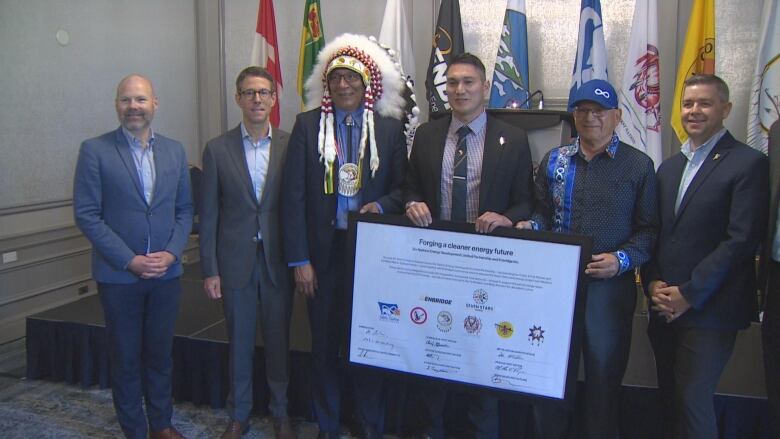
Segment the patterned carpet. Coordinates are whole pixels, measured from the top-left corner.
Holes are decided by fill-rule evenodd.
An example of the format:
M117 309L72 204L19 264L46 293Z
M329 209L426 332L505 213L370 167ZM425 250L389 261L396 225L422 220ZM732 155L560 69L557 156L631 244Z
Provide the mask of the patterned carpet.
M123 437L116 421L110 391L106 389L83 389L77 386L42 381L28 380L2 376L0 382L0 430L4 439L41 438L74 439L98 439ZM173 425L188 438L212 438L219 437L228 419L224 410L212 410L206 407L196 407L188 403L174 405ZM270 419L253 417L251 421L251 429L245 438L273 438L273 431ZM301 439L314 438L317 434L317 426L311 423L293 420L294 428Z
M0 345L0 436L4 439L50 438L55 439L98 439L121 438L122 434L115 416L110 389L86 388L60 383L24 379L24 339ZM225 410L213 410L208 407L197 407L189 403L174 405L173 425L188 438L216 438L221 434L228 420ZM260 418L253 416L250 421L251 428L244 438L273 438L273 430L270 418ZM315 424L293 419L293 426L300 439L315 438L318 430Z

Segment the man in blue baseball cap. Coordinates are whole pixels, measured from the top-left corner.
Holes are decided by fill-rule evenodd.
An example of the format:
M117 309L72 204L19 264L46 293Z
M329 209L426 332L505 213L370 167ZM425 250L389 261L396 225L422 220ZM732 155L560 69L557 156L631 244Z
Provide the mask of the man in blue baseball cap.
M580 87L573 102L573 115L578 136L573 143L553 148L540 162L535 181L536 210L529 220L519 222L515 227L585 235L593 239L593 255L585 271L588 283L582 346L585 372L584 409L581 428L576 437L599 438L618 438L618 419L621 381L626 368L629 353L633 315L637 294L633 271L648 260L657 236L658 222L656 211L655 179L653 161L642 152L620 141L614 131L621 119L616 90L605 80L591 80ZM572 421L574 404L543 401L535 405L537 437L552 438L566 437Z

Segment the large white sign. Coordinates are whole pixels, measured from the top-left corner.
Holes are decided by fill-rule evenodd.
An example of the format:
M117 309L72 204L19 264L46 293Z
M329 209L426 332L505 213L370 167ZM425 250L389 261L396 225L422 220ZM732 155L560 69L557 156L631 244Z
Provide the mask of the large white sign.
M581 247L575 245L358 221L356 230L353 298L349 356L350 362L504 390L562 399L565 393L570 355Z

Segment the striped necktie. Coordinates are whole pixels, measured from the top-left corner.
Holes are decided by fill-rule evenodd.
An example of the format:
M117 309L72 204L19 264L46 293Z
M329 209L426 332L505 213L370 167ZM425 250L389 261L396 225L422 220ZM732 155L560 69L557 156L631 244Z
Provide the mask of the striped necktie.
M467 189L467 151L466 138L472 131L466 124L457 130L458 139L455 151L455 155L453 167L452 194L451 217L451 221L466 221Z

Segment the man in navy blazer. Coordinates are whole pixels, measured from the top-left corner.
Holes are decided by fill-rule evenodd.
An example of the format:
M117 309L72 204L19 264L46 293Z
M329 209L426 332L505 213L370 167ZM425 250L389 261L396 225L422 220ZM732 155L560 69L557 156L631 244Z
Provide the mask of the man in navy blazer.
M76 224L93 245L92 272L104 310L107 330L113 400L121 428L127 438L146 438L150 430L152 439L181 438L181 434L171 425L172 407L171 395L172 343L181 290L179 278L182 273L181 257L192 226L192 206L188 167L184 149L180 143L152 131L151 124L158 103L150 81L141 75L130 75L118 84L115 104L121 128L82 142L75 171L73 201ZM144 415L142 399L147 407Z
M643 280L653 304L648 332L655 355L659 386L667 412L665 417L677 438L701 438L718 437L713 401L713 396L721 374L732 352L738 330L746 328L756 316L756 296L755 256L766 227L768 192L768 162L763 154L737 141L722 125L731 110L728 88L723 80L713 75L695 75L686 81L683 95L681 117L683 127L690 138L682 145L681 152L664 161L656 172L661 226L655 256L642 270Z
M348 212L400 213L401 187L406 167L406 145L401 118L404 103L400 93L405 83L385 50L365 36L345 34L336 38L324 48L306 85L308 102L322 102L320 107L298 115L289 140L283 180L281 204L285 257L294 272L295 289L307 297L312 340L312 389L315 413L320 430L318 438L340 438L340 385L339 352L344 340L349 313L346 231ZM353 370L357 414L360 425L360 436L368 439L381 438L384 419L383 380L375 371Z

